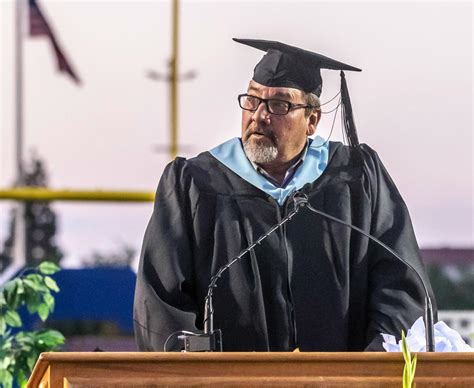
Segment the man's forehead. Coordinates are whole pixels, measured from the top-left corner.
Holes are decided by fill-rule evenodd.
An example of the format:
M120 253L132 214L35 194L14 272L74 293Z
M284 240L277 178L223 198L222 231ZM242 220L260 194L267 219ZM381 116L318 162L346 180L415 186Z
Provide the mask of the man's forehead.
M263 85L251 80L248 87L248 92L255 92L260 94L264 94L268 96L276 97L295 98L302 95L304 93L300 90L295 88L281 87L270 87Z

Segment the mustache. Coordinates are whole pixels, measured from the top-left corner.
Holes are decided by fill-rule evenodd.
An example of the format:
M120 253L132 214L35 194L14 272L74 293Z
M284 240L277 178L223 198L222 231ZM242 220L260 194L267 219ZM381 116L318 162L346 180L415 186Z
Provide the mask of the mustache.
M275 144L276 144L276 138L273 132L271 131L265 130L261 128L255 127L251 127L245 132L244 141L248 141L248 140L253 134L257 134L262 135L268 138Z

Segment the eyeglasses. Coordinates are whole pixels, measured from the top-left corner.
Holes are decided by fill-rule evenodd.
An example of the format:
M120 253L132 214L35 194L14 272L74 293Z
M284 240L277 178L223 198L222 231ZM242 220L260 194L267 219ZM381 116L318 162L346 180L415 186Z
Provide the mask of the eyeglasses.
M272 114L279 115L284 115L288 114L290 110L301 108L314 108L312 105L296 104L283 100L275 99L265 99L258 97L246 94L242 94L238 96L239 105L242 109L254 112L257 110L261 103L265 103L268 112Z

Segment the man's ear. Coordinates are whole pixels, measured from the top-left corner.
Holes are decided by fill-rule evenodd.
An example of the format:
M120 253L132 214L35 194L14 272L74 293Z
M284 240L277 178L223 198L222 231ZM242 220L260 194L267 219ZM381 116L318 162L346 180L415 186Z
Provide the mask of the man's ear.
M321 111L315 109L310 115L307 119L308 121L307 135L310 136L314 134L321 117Z

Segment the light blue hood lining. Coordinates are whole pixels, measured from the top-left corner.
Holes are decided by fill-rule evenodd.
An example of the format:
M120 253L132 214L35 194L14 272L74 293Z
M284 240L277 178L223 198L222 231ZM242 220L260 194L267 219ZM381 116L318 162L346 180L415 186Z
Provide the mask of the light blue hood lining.
M242 147L241 139L236 137L210 150L211 155L242 178L264 192L271 195L281 206L290 194L304 186L305 184L313 182L321 176L328 163L329 147L329 143L320 137L316 137L314 140L309 139L310 143L303 164L296 171L292 178L285 187L277 187L256 171L248 159Z

